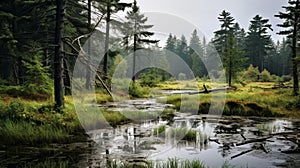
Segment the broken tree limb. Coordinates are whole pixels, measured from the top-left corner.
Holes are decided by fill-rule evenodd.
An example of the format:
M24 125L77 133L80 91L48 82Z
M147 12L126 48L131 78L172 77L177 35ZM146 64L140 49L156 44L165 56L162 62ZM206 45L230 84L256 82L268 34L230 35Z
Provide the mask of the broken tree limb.
M254 150L255 149L250 149L245 151L244 151L231 157L231 159L233 159L240 156L250 152Z
M207 94L213 92L224 91L231 90L235 90L235 88L231 87L223 87L221 88L209 89L197 91L198 90L193 91L187 90L177 90L169 92L165 92L168 94L187 94L191 95L196 94Z
M186 93L189 94L199 94L208 93L221 91L234 90L236 89L232 87L214 88L216 89L206 89L206 86L204 89L206 90L197 91L193 91Z
M243 142L235 144L237 145L235 146L239 146L251 143L257 142L261 142L265 141L270 138L271 138L271 136L267 136L269 137L266 137L254 139L247 140Z
M293 131L281 132L269 134L272 136L283 135L297 135L295 134L300 133L300 130L296 130L298 131Z
M261 147L265 153L269 153L270 151L270 150L266 148L265 144L261 144Z
M285 139L294 143L298 145L299 147L300 145L300 144L297 140L297 138L291 138L286 135L283 135Z
M246 139L246 137L242 134L240 134L245 141Z

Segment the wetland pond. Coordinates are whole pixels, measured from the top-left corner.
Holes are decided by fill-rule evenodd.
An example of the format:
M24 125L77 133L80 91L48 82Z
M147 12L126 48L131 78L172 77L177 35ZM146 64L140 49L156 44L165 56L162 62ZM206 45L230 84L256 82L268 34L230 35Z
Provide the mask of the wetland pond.
M86 133L91 137L86 141L68 144L51 144L46 147L32 147L26 146L6 147L6 150L0 151L0 167L16 167L21 165L29 167L38 164L52 161L61 163L65 162L71 167L106 167L108 160L112 160L116 163L126 163L142 167L146 167L147 162L152 161L153 163L164 162L171 158L175 158L179 160L199 160L209 167L219 168L226 162L236 167L300 167L300 155L298 151L298 142L299 138L297 133L300 127L300 120L278 118L244 117L233 116L191 115L187 113L183 113L175 112L175 117L170 120L165 120L159 119L155 121L148 120L121 125L111 129L92 130ZM113 111L136 108L148 112L171 107L171 105L157 103L155 99L141 99L137 100L132 100L122 103L109 103L104 106Z

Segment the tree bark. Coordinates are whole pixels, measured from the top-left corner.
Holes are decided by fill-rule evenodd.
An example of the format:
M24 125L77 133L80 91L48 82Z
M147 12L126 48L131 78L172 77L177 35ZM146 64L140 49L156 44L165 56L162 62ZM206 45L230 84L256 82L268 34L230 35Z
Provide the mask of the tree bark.
M298 64L296 59L297 55L297 53L298 31L299 17L297 12L294 16L295 18L293 28L292 48L292 66L293 84L293 94L296 95L294 96L299 95L299 88L298 71ZM299 1L296 2L296 7L294 8L298 9L299 3Z
M91 58L90 56L91 50L91 44L90 40L88 40L88 44L86 45L88 45L87 58L88 56L87 61L88 61L87 64L89 65L86 65L86 89L90 89L91 87L91 71L89 67ZM88 0L88 29L90 33L91 31L91 6L92 0Z
M136 74L135 76L136 57L137 43L137 36L136 32L137 24L135 20L134 31L134 37L133 42L134 40L133 49L133 69L132 80L134 84L136 77L135 79Z
M55 46L54 65L54 86L55 102L55 106L58 108L63 108L64 104L64 93L63 74L63 44L62 37L63 39L64 18L65 0L56 0L56 19L55 38Z
M106 32L105 47L105 51L104 49L105 53L103 63L103 68L104 78L103 78L105 82L107 80L108 72L107 73L108 69L108 64L109 48L109 43L110 27L110 5L108 1L107 3L107 7L106 11L107 9L106 24Z

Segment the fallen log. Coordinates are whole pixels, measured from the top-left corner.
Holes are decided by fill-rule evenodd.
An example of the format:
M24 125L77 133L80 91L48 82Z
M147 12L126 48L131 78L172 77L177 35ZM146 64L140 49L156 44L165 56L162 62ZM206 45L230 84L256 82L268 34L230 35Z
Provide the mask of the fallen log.
M206 89L206 86L205 88L204 86L205 90L197 91L190 92L187 94L201 94L206 93L207 94L208 93L222 91L233 90L237 90L235 88L231 87L216 88L214 89Z
M247 140L240 143L237 143L236 146L239 146L251 143L259 142L263 142L272 137L273 136L269 136L267 137L266 137L254 139Z
M300 130L298 130L296 131L281 132L275 133L270 134L270 136L275 136L280 135L284 136L282 135L294 135L298 133L300 133Z
M254 150L255 149L250 149L245 151L244 151L231 157L231 159L233 159L240 156L250 152Z
M281 151L282 153L291 154L296 154L300 153L300 148L297 148L293 149Z
M287 135L283 135L285 139L294 143L298 145L299 147L300 145L300 143L299 143L297 138L296 137L292 138L288 137Z
M231 87L225 87L212 89L208 89L205 87L204 86L204 90L198 90L200 91L195 90L195 91L182 90L178 90L170 92L165 92L168 94L187 94L191 95L196 94L207 94L213 92L224 91L231 90L235 90L235 88Z
M266 144L261 144L261 147L265 153L269 153L271 151L268 149L267 148L265 145Z

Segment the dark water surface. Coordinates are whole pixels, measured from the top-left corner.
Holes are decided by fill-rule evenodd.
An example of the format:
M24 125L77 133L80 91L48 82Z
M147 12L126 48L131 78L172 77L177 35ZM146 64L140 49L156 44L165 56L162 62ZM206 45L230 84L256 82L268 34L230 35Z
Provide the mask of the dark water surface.
M200 159L206 166L219 168L225 161L238 167L300 167L300 154L287 154L282 152L297 147L297 143L299 138L296 133L288 136L274 135L276 133L298 131L300 128L300 121L291 119L271 118L241 117L223 117L204 115L193 115L176 113L176 117L170 121L165 121L161 120L155 121L145 121L138 123L134 123L123 125L113 129L108 129L94 130L87 132L90 138L83 142L67 144L52 144L46 147L14 146L2 146L0 152L0 167L33 167L37 165L50 164L65 164L69 167L105 167L108 160L114 160L117 162L142 162L145 160L150 160L154 162L163 162L171 158L176 158L180 160L193 159ZM185 135L181 136L179 132L173 133L177 129L192 130L195 134L195 138L188 141L183 140ZM239 144L252 139L257 139L271 136L265 141L259 142L247 143L243 145ZM150 105L156 102L152 100L134 104L143 104L147 106L151 109L157 110L158 109ZM165 130L159 134L154 133L154 129L165 124ZM237 155L253 148L251 152L238 156ZM159 108L165 108L166 106L159 104ZM120 108L117 106L110 106L110 108ZM289 139L295 139L294 143Z

